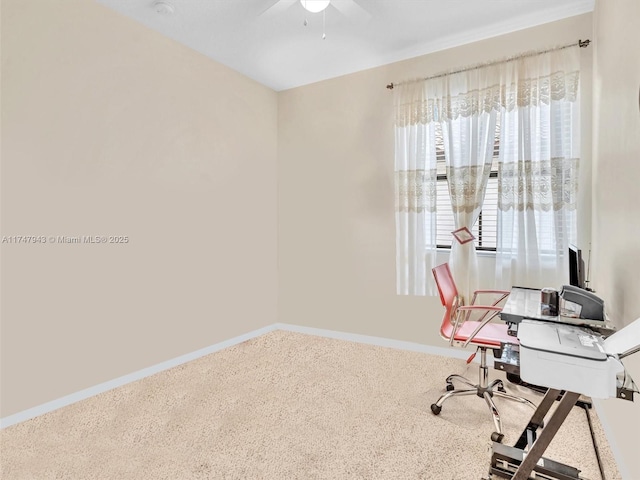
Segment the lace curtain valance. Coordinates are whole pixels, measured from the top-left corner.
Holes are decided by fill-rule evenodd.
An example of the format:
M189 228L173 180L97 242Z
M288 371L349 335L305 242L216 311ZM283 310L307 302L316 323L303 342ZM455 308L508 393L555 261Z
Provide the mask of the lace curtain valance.
M566 69L572 62L565 61L572 51L558 50L552 54L514 59L501 64L478 68L424 81L415 81L424 86L424 93L404 100L396 105L395 122L397 126L435 122L444 122L461 116L466 117L484 112L505 110L510 111L517 107L536 106L562 100L575 103L579 89L579 65Z

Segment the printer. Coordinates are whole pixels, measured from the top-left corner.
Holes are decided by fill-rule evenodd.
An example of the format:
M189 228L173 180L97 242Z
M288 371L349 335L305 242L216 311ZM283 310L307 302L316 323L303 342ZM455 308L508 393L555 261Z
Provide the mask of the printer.
M575 286L568 285L564 285L559 296L560 312L561 316L595 320L605 320L604 301L591 292Z
M520 376L526 382L551 388L575 392L595 398L603 398L618 397L632 400L633 392L637 392L637 387L626 373L621 360L625 357L640 351L640 318L634 322L606 338L590 329L573 325L524 319L519 325L518 336L520 343ZM622 390L627 391L623 396L619 395Z

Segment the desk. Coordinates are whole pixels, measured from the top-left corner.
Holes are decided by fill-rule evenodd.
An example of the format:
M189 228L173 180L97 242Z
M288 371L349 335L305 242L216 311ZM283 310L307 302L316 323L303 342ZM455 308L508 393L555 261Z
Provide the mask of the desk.
M540 403L515 445L511 447L494 442L489 478L495 475L501 478L509 478L513 480L527 480L535 469L537 479L539 474L546 479L573 480L580 480L579 474L581 470L542 457L542 455L577 401L581 394L573 392L565 392L562 397L558 406L543 428L542 427L546 415L561 393L561 390L549 389ZM541 428L541 434L537 438L537 432Z
M508 332L513 336L517 336L518 325L525 319L587 327L605 336L609 336L615 332L615 326L608 321L583 319L561 315L554 316L542 315L541 310L541 291L537 289L521 287L512 287L510 294L500 314L502 320L512 325ZM495 368L506 372L509 379L513 381L508 375L520 376L519 347L515 345L505 345L501 353L501 358L494 361Z
M548 322L553 322L588 327L606 336L615 332L615 327L608 321L584 319L560 315L554 316L542 315L541 310L541 291L537 289L518 287L513 287L509 296L500 314L500 316L503 321L517 325L524 319L530 319Z
M518 338L520 342L520 372L524 381L550 387L515 445L511 447L494 442L490 470L490 478L494 475L515 480L528 480L533 470L544 478L564 480L579 480L579 469L541 457L582 393L601 398L617 397L633 401L633 394L637 389L626 372L616 352L611 348L627 350L640 341L640 323L626 327L607 339L595 332L586 328L563 324L559 322L551 324L542 319L534 320L522 318L518 331ZM558 406L545 423L545 417L557 399L561 398ZM622 337L624 342L621 347L617 346ZM631 383L624 389L627 380Z

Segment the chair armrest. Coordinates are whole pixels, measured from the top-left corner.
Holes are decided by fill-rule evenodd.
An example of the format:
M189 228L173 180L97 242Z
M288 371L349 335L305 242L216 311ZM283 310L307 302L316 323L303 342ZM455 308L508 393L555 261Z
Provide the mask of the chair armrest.
M486 290L476 290L473 295L472 300L470 305L474 305L479 294L483 294L498 295L499 297L494 301L492 305L495 306L507 297L510 293L510 291L501 290L493 289Z
M500 307L492 305L491 306L485 305L463 305L456 308L459 310L468 311L478 310L497 311L499 312L502 311L502 307Z
M498 290L494 290L488 289L490 290L476 290L473 294L482 293L501 294L507 295L511 292L510 291Z
M496 316L502 311L502 307L498 307L494 305L490 306L478 305L471 305L467 306L462 306L458 307L457 311L465 311L469 313L473 311L485 311L485 314L481 318L481 320L479 324L476 328L463 344L463 347L466 347L470 342L484 326L488 323ZM453 336L455 336L456 332L454 329ZM459 324L456 322L456 326Z

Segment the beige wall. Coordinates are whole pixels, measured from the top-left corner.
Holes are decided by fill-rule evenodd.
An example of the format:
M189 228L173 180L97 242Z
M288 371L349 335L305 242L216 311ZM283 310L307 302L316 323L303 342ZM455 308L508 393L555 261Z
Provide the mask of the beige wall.
M65 9L48 0L2 0L2 235L128 235L127 245L2 245L2 417L278 321L443 346L434 327L442 312L437 298L401 297L395 295L392 95L383 85L592 36L592 15L585 15L277 94L89 0L66 0ZM640 300L634 275L640 265L636 240L640 223L621 213L634 201L638 169L637 52L628 41L639 43L632 24L639 16L637 0L622 0L627 10L599 2L596 17L596 79L594 93L595 158L592 280L620 326L640 316ZM584 137L579 240L585 250L591 240L591 48L583 52ZM637 403L605 402L602 410L630 478L640 477L640 463L625 435L629 420L638 421Z
M549 24L279 93L278 155L279 267L279 317L281 322L345 331L442 346L437 327L442 313L439 298L433 297L397 296L395 284L395 245L393 163L393 95L384 85L510 56L526 51L570 43L590 37L592 32L591 13ZM589 242L590 225L591 51L585 48L582 52L583 76L583 133L582 204L579 233L584 244ZM492 278L490 260L482 257L482 263L488 265L487 286Z
M640 32L637 25L640 20L640 2L636 0L598 0L594 16L594 30L595 34L593 143L594 161L593 190L594 194L593 225L594 258L592 275L594 287L605 300L609 314L618 327L623 327L640 317L640 216L636 211L640 181L640 112L639 108L640 70ZM640 402L637 397L634 403L611 400L604 401L599 410L610 426L611 439L622 454L621 466L625 479L640 479L640 459L638 455L637 434L640 430ZM636 354L624 362L636 382L640 384L640 354Z
M127 235L130 243L120 245L2 244L2 417L276 322L277 279L276 188L277 97L276 93L90 0L2 0L2 235Z

